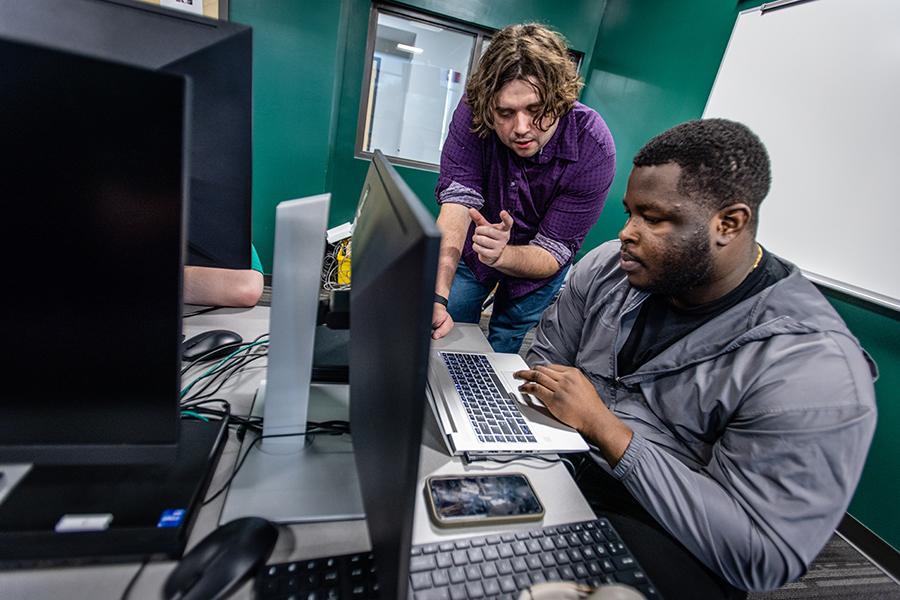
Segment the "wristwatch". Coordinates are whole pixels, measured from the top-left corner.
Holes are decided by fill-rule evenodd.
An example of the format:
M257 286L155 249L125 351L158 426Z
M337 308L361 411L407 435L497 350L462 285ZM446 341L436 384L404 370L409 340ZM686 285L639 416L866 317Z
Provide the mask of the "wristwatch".
M445 297L439 294L435 293L434 296L434 302L442 305L445 307L449 306L448 305L448 299Z

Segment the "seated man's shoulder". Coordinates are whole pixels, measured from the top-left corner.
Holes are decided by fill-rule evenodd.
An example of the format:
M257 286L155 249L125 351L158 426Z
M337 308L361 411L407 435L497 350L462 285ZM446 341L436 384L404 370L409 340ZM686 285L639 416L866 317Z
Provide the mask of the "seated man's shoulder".
M588 252L575 264L575 269L572 276L582 287L593 286L603 281L617 281L622 278L616 275L623 275L619 269L620 241L612 240L599 245Z
M874 400L873 380L877 372L875 364L859 343L836 311L818 289L795 269L793 273L772 286L754 309L755 330L760 332L762 357L752 353L759 370L758 386L767 386L774 380L793 392L783 397L773 409L783 410L798 405L807 406L845 404L872 404Z

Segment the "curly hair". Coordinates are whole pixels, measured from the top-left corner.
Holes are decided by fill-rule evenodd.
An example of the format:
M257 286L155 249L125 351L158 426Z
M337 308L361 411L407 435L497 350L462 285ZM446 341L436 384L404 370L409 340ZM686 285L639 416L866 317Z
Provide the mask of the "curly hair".
M751 231L755 233L758 222L759 206L770 189L771 177L769 156L761 140L745 125L725 119L716 118L690 121L678 125L654 137L635 156L633 162L635 167L653 166L674 162L682 168L678 189L680 193L697 198L704 206L717 211L736 202L746 203L752 209Z
M496 96L503 86L514 80L524 80L531 84L539 98L540 108L534 119L535 123L543 123L548 116L552 121L567 113L577 99L583 83L569 55L566 43L562 36L543 25L534 23L507 26L495 35L466 84L466 97L473 114L472 131L483 138L494 128L493 111Z

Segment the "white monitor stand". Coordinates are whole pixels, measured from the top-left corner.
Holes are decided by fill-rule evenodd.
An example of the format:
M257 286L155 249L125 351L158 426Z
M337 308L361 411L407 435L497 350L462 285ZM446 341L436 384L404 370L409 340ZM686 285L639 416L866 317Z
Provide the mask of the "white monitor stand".
M254 405L254 415L262 407L264 435L304 433L307 421L347 420L349 413L349 387L345 385L310 385L321 270L325 241L330 193L281 203L277 205L267 379L260 387ZM267 438L254 445L229 487L220 521L224 523L243 516L260 516L276 522L305 522L359 519L365 518L350 436L320 436L310 441L303 436ZM240 451L239 460L255 438L248 434Z

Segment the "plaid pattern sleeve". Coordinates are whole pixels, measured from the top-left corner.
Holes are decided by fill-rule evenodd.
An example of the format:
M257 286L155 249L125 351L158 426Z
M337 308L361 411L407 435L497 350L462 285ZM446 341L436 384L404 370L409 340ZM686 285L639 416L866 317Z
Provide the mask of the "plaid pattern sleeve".
M471 111L463 97L454 113L441 155L440 171L435 194L438 203L453 202L480 209L484 202L484 186L483 157L485 141L470 131L471 119Z

